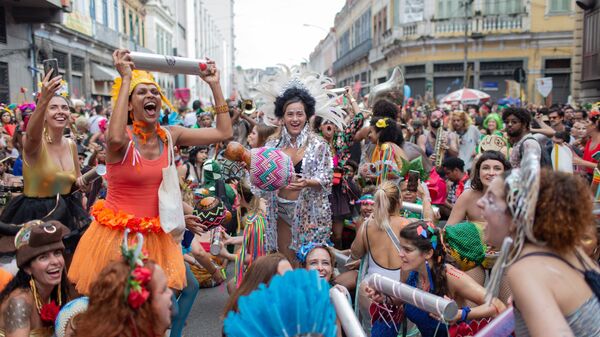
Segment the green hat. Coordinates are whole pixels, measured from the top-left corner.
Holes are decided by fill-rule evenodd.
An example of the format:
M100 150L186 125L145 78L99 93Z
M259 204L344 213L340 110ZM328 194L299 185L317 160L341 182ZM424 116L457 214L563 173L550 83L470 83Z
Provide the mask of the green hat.
M453 225L449 225L444 228L444 239L448 252L454 259L458 265L459 268L464 271L471 269L483 262L485 258L485 251L486 249L482 241L480 232L474 223L470 222L464 222Z
M214 181L222 178L222 170L221 166L216 160L210 159L205 161L202 167L204 174L205 181L207 184L210 183L214 182Z

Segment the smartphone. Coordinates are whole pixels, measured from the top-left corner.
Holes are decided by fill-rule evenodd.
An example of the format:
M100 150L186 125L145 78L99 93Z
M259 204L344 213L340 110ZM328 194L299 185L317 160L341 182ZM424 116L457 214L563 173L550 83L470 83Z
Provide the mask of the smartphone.
M49 70L53 70L52 73L51 78L54 78L60 75L58 67L58 60L56 59L48 59L43 61L44 71L44 76L45 76L51 71Z
M407 189L408 191L413 192L417 192L418 188L418 180L420 175L418 171L411 170L408 172Z

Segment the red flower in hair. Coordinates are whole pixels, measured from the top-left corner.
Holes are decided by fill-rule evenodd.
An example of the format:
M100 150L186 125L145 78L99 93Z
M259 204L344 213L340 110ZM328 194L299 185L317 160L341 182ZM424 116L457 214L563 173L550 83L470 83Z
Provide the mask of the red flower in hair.
M40 316L43 322L47 323L54 324L55 321L58 314L60 310L60 307L53 301L51 301L51 302L42 306L40 310Z
M142 267L136 267L132 273L133 279L143 285L147 284L151 279L152 274L150 270L148 268Z
M141 288L139 291L135 291L132 289L129 294L128 298L128 302L129 304L134 310L139 308L144 303L145 303L149 296L149 292L145 288Z

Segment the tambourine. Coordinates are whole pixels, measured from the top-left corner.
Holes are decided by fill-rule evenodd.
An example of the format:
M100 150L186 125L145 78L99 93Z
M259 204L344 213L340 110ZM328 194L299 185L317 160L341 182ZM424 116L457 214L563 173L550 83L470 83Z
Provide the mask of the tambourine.
M224 157L233 161L244 162L249 170L251 183L262 190L269 191L274 191L286 186L292 182L294 175L294 169L292 159L281 150L273 148L263 147L250 150L245 149L241 144L234 142L230 142L227 147L224 153Z
M200 218L201 223L206 226L209 230L216 227L221 226L227 222L231 220L232 216L223 203L220 199L216 197L209 196L203 198L196 202L193 214Z

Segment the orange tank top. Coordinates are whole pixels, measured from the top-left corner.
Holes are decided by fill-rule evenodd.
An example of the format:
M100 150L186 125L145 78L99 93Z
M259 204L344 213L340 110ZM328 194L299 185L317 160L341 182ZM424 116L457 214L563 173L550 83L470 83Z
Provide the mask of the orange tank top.
M122 211L133 215L136 217L158 217L159 213L158 208L158 190L162 180L162 169L168 166L168 152L165 144L162 153L159 158L152 160L148 160L143 158L135 147L133 141L130 141L127 148L126 154L121 162L107 164L107 171L106 178L108 187L107 189L106 206L115 211Z

